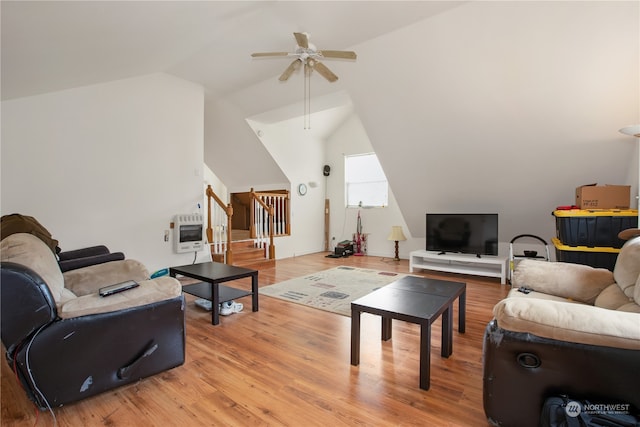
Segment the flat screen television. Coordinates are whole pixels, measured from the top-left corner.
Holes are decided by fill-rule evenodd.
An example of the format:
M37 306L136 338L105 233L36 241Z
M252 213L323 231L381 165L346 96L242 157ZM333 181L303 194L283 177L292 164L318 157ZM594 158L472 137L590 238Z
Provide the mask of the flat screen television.
M451 214L439 213L426 213L426 250L431 251L473 254L478 256L485 255L498 255L498 214L476 213L455 213Z

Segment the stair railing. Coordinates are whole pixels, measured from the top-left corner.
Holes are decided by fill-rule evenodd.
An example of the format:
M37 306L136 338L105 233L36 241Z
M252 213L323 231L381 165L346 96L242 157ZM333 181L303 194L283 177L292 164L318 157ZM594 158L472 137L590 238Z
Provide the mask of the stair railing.
M251 237L255 239L257 247L268 248L267 255L269 259L275 259L275 255L274 236L290 234L289 219L290 214L288 209L289 197L288 193L276 192L272 193L268 192L256 192L251 188L251 193L253 209L251 210L250 229Z
M233 254L231 246L231 237L233 209L231 204L225 204L214 192L210 184L206 191L208 206L208 220L206 232L208 241L211 247L212 256L219 255L223 256L226 264L232 265L233 261ZM212 199L217 203L212 207Z
M273 236L274 212L273 207L266 204L260 195L258 195L252 188L250 192L251 193L253 209L251 211L250 235L255 239L255 243L257 247L266 249L266 256L270 259L275 259L275 249Z

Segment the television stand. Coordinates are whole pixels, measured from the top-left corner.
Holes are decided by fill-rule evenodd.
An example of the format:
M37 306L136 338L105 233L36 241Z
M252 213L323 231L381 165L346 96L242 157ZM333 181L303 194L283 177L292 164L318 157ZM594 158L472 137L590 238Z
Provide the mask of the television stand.
M409 272L413 273L415 268L430 270L490 277L499 277L501 284L506 284L508 265L508 258L503 256L483 256L479 257L473 254L441 253L433 251L419 250L410 252L409 263Z

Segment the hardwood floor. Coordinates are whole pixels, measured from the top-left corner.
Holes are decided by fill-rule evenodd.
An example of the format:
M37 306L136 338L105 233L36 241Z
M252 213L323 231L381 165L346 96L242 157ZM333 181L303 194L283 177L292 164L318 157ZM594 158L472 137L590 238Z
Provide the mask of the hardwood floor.
M53 410L57 426L163 426L167 425L196 426L204 425L217 426L269 425L280 426L379 426L383 425L422 426L488 426L482 407L482 339L485 326L492 317L492 306L508 293L508 285L500 285L498 279L424 272L420 275L467 282L467 313L466 334L459 334L454 327L453 355L447 359L440 357L440 319L434 323L432 329L431 384L430 391L419 390L419 329L417 325L394 321L392 341L380 341L380 317L362 314L360 366L350 366L350 318L264 296L260 296L260 312L252 313L250 297L243 298L244 312L221 318L221 325L210 325L210 314L194 306L194 298L188 295L186 364L166 372L85 400ZM317 271L344 265L408 273L408 260L397 262L377 257L324 258L324 252L277 261L277 267L259 272L260 287ZM2 362L1 425L6 426L54 426L53 414L37 410L21 389L6 362ZM457 326L457 303L453 319ZM250 286L248 279L242 285Z

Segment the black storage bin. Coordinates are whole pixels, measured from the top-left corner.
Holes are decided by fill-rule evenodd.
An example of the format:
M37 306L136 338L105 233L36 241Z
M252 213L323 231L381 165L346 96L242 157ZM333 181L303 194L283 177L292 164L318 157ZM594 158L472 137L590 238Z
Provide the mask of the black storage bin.
M621 248L625 241L617 237L618 233L626 229L638 227L638 210L584 210L574 209L572 210L557 210L552 213L556 218L556 236L562 244L570 246L604 247Z
M613 271L620 248L604 247L570 246L564 245L557 238L553 238L552 241L556 249L556 260L559 261L586 265L597 268L604 268Z

